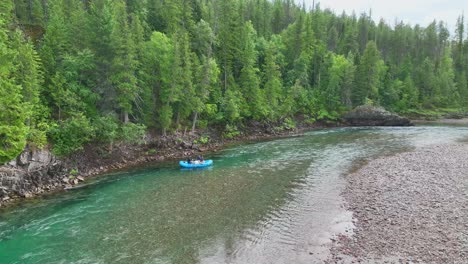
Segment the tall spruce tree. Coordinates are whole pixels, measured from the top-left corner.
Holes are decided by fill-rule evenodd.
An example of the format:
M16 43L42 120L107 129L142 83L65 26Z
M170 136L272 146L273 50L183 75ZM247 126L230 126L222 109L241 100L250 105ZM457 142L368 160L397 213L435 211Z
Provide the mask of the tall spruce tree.
M27 106L23 100L23 93L21 85L17 83L16 76L18 70L18 66L15 62L19 54L18 50L12 49L12 40L8 33L12 22L12 10L13 6L11 1L7 0L0 3L0 163L5 163L15 158L24 148L26 144L26 138L28 133L28 129L25 123L28 118L28 111Z
M379 89L382 84L382 76L384 72L384 67L383 62L380 58L380 54L374 41L369 41L367 44L362 57L356 71L355 84L352 97L353 105L357 106L366 102L366 100L370 100L374 102L374 103L378 103L378 99Z
M137 70L136 51L136 47L132 37L128 20L128 16L126 2L123 0L118 0L113 2L112 17L112 30L110 38L111 42L111 47L114 53L114 56L111 63L111 74L110 78L116 92L118 108L121 112L122 118L125 124L129 122L129 114L133 112L133 103L139 93L138 88L138 83L135 75Z

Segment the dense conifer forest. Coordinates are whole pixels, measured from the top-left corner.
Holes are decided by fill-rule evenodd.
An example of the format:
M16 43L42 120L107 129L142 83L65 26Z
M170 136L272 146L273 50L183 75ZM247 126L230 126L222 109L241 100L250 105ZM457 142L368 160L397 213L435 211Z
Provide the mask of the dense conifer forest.
M451 34L445 23L436 21L424 26L374 21L370 14L337 14L319 7L309 8L296 4L291 0L0 0L0 164L13 159L28 145L39 149L51 143L56 155L68 155L91 143L111 145L115 142L137 141L147 129L165 135L178 131L216 127L222 129L227 137L235 135L245 126L253 122L292 127L297 116L311 123L320 120L336 120L345 111L361 104L379 105L402 114L425 109L462 108L468 102L468 43L463 16L458 17L455 32Z

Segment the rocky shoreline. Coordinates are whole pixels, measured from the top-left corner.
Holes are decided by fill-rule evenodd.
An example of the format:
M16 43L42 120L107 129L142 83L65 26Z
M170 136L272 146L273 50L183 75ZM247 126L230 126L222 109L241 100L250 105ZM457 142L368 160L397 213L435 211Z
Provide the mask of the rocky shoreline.
M232 139L226 140L219 130L208 130L195 133L179 133L169 136L162 136L158 135L148 136L145 140L145 144L137 145L115 145L111 151L103 146L88 145L84 150L65 158L57 158L48 150L41 150L27 149L15 160L6 165L0 167L0 208L7 204L11 204L16 201L59 190L70 189L84 181L88 177L100 175L111 171L139 165L144 163L178 159L219 150L227 145L255 140L261 140L296 135L303 131L316 128L335 127L346 125L353 126L374 126L378 125L393 126L403 126L412 125L409 120L388 112L381 108L370 106L361 106L351 111L344 116L344 124L339 121L310 124L306 122L300 117L296 117L297 128L284 130L284 126L253 122L243 128L239 135Z
M168 136L152 136L145 139L145 144L137 145L115 145L111 153L101 146L87 146L84 150L65 158L57 158L48 150L35 150L27 149L15 160L5 165L0 167L0 208L15 204L24 200L59 191L75 188L91 177L95 177L109 172L140 165L151 162L160 162L181 159L199 154L207 155L220 150L230 145L246 142L293 136L310 129L340 126L340 123L301 125L297 128L280 131L269 130L262 127L252 127L233 139L225 139L216 131L205 131L192 134L187 133ZM202 137L208 138L208 142L199 142Z
M468 259L468 144L441 145L428 147L390 157L385 157L374 160L359 170L346 176L347 185L343 193L348 210L352 211L355 225L354 235L350 236L343 234L338 235L331 249L331 256L328 263L467 263Z

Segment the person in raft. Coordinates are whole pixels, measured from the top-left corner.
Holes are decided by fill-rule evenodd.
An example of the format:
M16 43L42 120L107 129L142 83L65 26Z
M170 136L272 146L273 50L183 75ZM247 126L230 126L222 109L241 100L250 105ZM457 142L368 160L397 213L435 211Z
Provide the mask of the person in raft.
M194 162L194 164L203 164L204 162L204 160L202 156L200 155L199 154Z

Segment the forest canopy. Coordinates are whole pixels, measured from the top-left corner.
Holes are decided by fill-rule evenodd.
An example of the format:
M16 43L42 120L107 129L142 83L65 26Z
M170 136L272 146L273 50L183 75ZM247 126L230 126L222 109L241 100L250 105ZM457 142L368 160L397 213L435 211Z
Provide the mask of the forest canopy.
M379 105L393 111L403 113L418 109L463 108L468 100L468 42L463 15L457 19L455 35L451 36L444 22L435 21L425 26L412 26L400 22L390 25L384 21L377 23L367 14L336 14L319 6L309 10L295 4L292 0L2 0L0 6L0 163L8 162L21 152L27 144L40 148L51 142L56 155L67 155L81 149L86 144L93 142L112 145L116 141L135 141L147 128L166 134L181 129L220 127L229 132L235 131L250 122L282 123L300 116L312 122L319 120L335 120L345 111L361 104Z

